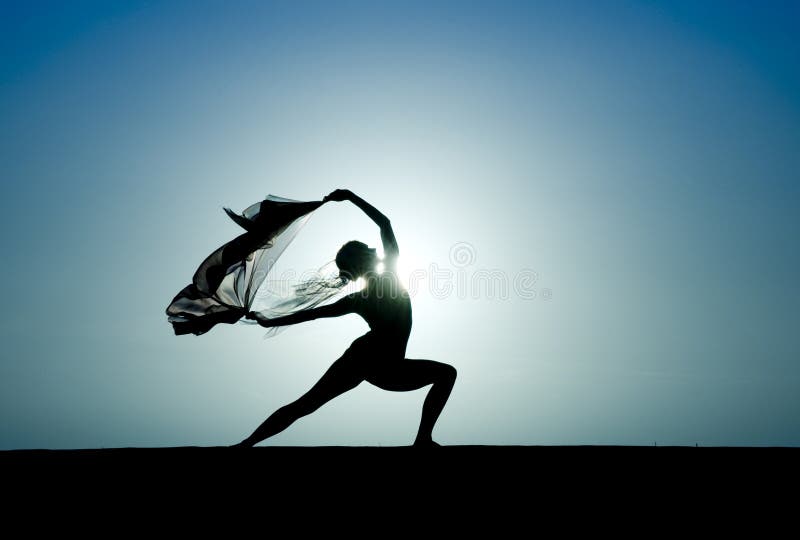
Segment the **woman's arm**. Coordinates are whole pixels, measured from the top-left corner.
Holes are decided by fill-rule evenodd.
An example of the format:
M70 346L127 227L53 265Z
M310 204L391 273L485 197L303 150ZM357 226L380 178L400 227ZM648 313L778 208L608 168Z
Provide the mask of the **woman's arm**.
M336 201L349 200L357 206L379 226L383 245L386 262L392 262L399 254L399 248L389 218L383 214L376 208L360 197L349 190L339 188L323 199L326 201L331 200Z
M268 318L261 315L257 312L250 312L247 317L258 321L259 325L265 327L284 326L312 320L319 318L341 316L355 311L358 292L346 296L331 304L315 308L304 310L285 316L273 318Z
M282 317L270 318L265 317L256 312L250 312L254 314L252 318L257 321L260 326L267 327L282 326L294 324L311 320L310 313L312 310L302 311Z
M376 208L360 197L352 192L348 190L348 199L356 205L382 229L387 226L390 226L390 221L388 217L383 214Z

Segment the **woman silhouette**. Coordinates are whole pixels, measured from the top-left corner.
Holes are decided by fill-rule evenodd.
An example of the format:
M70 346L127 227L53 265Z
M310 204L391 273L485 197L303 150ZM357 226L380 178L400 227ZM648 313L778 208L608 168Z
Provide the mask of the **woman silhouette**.
M360 208L379 226L384 250L383 271L379 274L375 268L379 262L375 249L355 240L345 243L337 253L336 262L341 277L352 281L364 276L366 283L364 288L327 305L276 318L268 318L251 311L246 318L257 320L261 326L270 327L294 324L323 317L334 317L356 312L369 323L370 330L355 340L339 359L335 361L317 383L299 399L275 411L248 437L234 447L250 447L284 430L297 420L315 411L327 402L366 381L382 389L392 391L412 391L433 384L424 401L421 420L414 446L439 446L432 438L433 428L450 394L456 379L456 369L447 364L430 360L404 358L412 324L412 313L409 295L398 279L396 265L399 250L389 219L375 208L349 190L337 189L325 197L324 201L350 201Z

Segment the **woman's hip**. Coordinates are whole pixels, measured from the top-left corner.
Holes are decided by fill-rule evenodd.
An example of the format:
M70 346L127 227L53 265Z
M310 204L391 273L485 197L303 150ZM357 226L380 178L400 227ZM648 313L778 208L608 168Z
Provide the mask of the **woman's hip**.
M405 342L400 341L373 331L370 331L355 339L345 352L345 355L363 358L367 358L375 363L387 360L403 359L405 355Z

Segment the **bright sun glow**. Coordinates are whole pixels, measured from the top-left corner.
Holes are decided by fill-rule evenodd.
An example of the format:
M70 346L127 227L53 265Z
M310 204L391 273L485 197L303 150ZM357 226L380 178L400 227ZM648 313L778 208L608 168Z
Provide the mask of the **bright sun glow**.
M407 290L409 289L409 281L412 276L416 275L416 281L420 281L419 271L426 268L422 265L417 263L405 255L397 258L397 275L403 287ZM355 287L360 290L366 285L366 281L364 277L359 277L355 282ZM375 267L376 274L382 274L385 269L385 264L380 260ZM417 283L418 288L420 283Z
M405 253L397 258L397 275L403 287L407 290L409 289L409 280L415 271L419 272L420 269L424 269L426 267L421 264L422 263ZM378 271L382 272L384 268L383 262L378 265ZM415 279L419 280L419 276Z

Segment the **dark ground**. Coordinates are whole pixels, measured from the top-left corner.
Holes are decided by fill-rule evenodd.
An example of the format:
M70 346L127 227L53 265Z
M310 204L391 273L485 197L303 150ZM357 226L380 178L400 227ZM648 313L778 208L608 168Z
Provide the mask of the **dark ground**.
M73 532L87 527L103 533L107 518L127 532L162 522L202 532L207 523L235 527L252 522L271 534L273 525L291 513L303 516L292 521L294 527L335 526L345 534L357 525L362 533L377 534L416 530L424 520L443 526L455 521L463 527L494 526L493 537L543 519L569 532L575 525L602 526L612 532L627 524L644 522L660 531L689 523L722 520L729 524L756 517L754 504L768 507L771 514L762 527L793 511L800 460L799 448L560 446L448 446L430 449L407 447L259 447L248 449L217 447L137 448L0 451L5 516L13 521L22 515L24 527L42 523L63 526L53 515L67 516ZM364 527L369 518L383 521L380 531Z
M207 479L229 480L233 474L274 483L284 478L288 482L304 477L317 480L345 478L378 483L385 481L404 482L428 476L455 479L469 477L477 481L493 482L500 478L539 480L573 477L635 481L641 477L670 479L674 476L730 477L733 467L739 480L746 479L749 470L755 479L766 474L788 474L800 465L800 448L770 447L568 446L445 446L437 448L391 447L271 447L251 448L204 447L122 448L59 450L36 449L0 451L0 466L5 475L44 476L48 478L82 477L85 481L97 475L112 474L137 482L170 478L191 482L200 474Z

